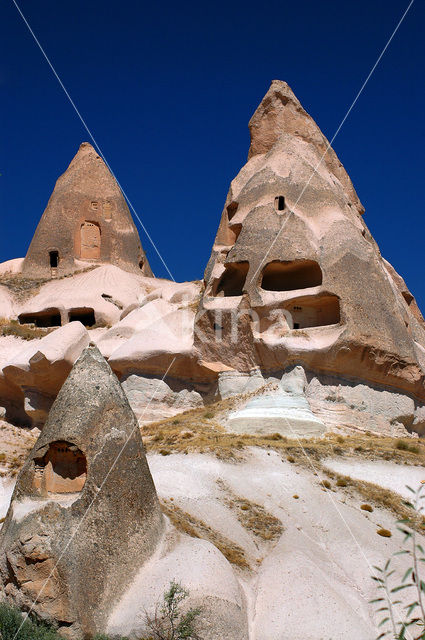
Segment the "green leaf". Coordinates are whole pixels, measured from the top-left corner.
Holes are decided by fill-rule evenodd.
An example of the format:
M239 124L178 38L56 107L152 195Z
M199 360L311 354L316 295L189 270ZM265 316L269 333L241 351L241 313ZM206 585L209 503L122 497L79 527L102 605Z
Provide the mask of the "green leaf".
M413 571L413 569L411 566L405 573L402 579L403 584L408 577Z
M387 622L388 622L390 618L388 617L384 618L378 625L378 628L382 626Z
M423 547L419 544L416 545L416 546L419 551L423 554L425 554Z
M409 587L415 586L414 585L413 583L409 583L409 584L400 585L391 589L391 593L395 593Z
M418 606L418 602L414 602L408 606L406 616L409 617L410 617L415 608Z

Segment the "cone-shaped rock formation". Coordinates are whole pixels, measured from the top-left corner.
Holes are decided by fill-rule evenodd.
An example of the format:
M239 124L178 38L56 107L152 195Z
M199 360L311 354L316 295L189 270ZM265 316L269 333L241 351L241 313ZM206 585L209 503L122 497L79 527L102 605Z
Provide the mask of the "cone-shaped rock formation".
M32 277L48 277L67 274L101 263L111 263L125 270L142 273L148 277L152 274L140 241L138 233L120 188L102 159L89 143L83 143L65 173L58 179L51 197L38 225L24 261L22 272Z
M407 392L417 399L424 400L425 336L423 319L405 283L382 257L362 218L363 209L345 170L314 121L304 110L286 83L275 80L250 121L251 143L248 161L231 184L210 260L205 273L206 290L197 315L197 344L206 362L221 362L223 366L246 372L257 365L264 371L279 370L298 363L311 370L379 384Z
M113 603L120 597L137 571L152 554L162 534L163 521L154 485L147 463L137 421L117 379L96 347L88 347L78 359L55 401L43 430L19 476L0 539L0 576L5 595L24 609L34 608L41 616L56 620L68 638L77 638L103 631Z

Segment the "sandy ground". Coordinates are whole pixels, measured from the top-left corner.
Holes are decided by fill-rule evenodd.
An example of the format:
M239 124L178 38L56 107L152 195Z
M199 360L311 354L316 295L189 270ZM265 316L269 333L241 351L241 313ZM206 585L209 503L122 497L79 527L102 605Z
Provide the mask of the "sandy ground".
M373 565L382 566L392 553L400 549L401 536L396 529L394 516L375 503L372 514L359 509L363 500L331 481L332 489L325 491L320 483L320 474L292 463L275 451L251 448L241 462L223 461L209 454L149 454L148 460L160 499L179 508L220 536L243 549L250 568L240 568L231 564L209 543L178 534L169 524L167 532L174 531L174 543L163 541L155 561L145 565L111 613L110 630L120 629L132 639L140 630L145 608L150 609L175 577L190 591L192 602L206 607L205 615L213 616L218 606L222 616L226 610L237 620L230 634L217 636L217 640L338 640L374 640L377 635L375 613L369 602L377 594L372 579ZM369 480L401 492L406 481L414 485L423 478L423 468L389 463L329 460L328 467L338 472ZM242 517L239 503L241 499L258 505L281 522L284 531L270 542L257 535ZM13 481L2 478L0 484L0 517L4 517L13 487ZM382 527L392 531L392 537L384 538L376 533ZM404 556L399 556L400 572L405 571Z
M209 455L193 454L149 455L149 463L159 495L163 499L172 500L174 504L243 548L251 566L250 570L235 569L235 573L244 592L249 640L370 640L377 636L374 613L368 601L376 595L372 579L373 565L383 565L389 556L400 547L401 537L397 531L393 516L375 504L373 514L360 510L361 498L350 497L349 493L335 486L325 492L313 472L289 463L276 452L252 449L244 462L234 463L221 461ZM260 539L239 521L237 509L228 506L229 495L233 499L237 496L259 504L283 523L284 531L280 538L272 543ZM140 591L134 585L113 615L115 620L125 620L128 632L136 621L135 593ZM181 569L180 579L195 597L199 587L191 574ZM382 526L393 533L392 538L383 538L376 533ZM417 473L418 469L401 467L401 471Z

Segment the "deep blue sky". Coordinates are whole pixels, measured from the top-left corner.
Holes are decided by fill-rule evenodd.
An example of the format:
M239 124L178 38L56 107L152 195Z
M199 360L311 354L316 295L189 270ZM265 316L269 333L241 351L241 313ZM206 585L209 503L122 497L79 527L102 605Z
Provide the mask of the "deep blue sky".
M248 121L273 78L286 80L327 137L331 138L408 4L407 0L273 1L151 2L96 0L18 0L19 4L176 279L202 278L230 181L245 162L249 144ZM366 210L365 219L384 256L395 265L425 311L424 244L424 106L425 16L423 0L416 0L333 145L351 177ZM0 3L0 200L1 212L0 261L24 255L58 176L65 170L81 142L90 139L10 0ZM167 276L146 236L141 232L142 242L156 275Z

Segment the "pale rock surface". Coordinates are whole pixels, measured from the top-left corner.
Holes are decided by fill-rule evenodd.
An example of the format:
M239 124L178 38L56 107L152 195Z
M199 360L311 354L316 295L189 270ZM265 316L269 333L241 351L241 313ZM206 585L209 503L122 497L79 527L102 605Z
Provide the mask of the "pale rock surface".
M125 199L114 177L95 149L88 143L83 143L67 169L58 179L50 199L38 225L24 261L22 271L26 276L47 278L66 275L93 264L106 263L114 264L125 271L151 276L151 271ZM56 259L52 265L51 251L56 251Z
M208 625L204 639L286 640L374 640L379 633L374 608L369 602L377 593L371 577L374 565L382 566L392 553L400 549L402 538L397 532L394 515L374 504L373 514L360 510L361 497L351 496L334 484L331 492L322 491L320 473L314 476L315 464L304 469L288 462L276 452L252 448L240 463L227 462L206 454L149 455L149 464L159 497L174 504L243 548L251 565L250 572L232 568L209 543L177 534L171 526L151 557L137 573L109 612L108 631L137 637L143 630L143 615L145 606L150 612L173 578L179 580L191 593L187 606L204 606ZM404 484L416 487L424 468L360 460L347 461L351 468L341 466L345 461L328 459L328 466L353 475L404 494ZM276 545L261 541L240 524L228 502L228 489L237 496L263 506L266 511L281 520L285 530ZM382 538L375 533L380 526L392 530L393 538ZM397 569L402 576L407 566L405 557L399 556ZM5 503L11 487L5 486L3 497ZM217 620L217 631L210 619Z
M390 490L399 494L409 501L412 499L412 494L407 487L408 486L416 490L419 485L425 481L425 468L420 466L411 466L407 467L382 460L378 461L373 461L354 459L328 459L323 463L327 468L341 475L347 475L355 479L366 481Z
M107 631L112 634L123 634L133 640L149 635L144 623L146 611L152 615L158 602L162 600L163 593L169 588L170 583L178 576L180 584L190 592L190 606L202 608L202 637L206 640L244 640L248 637L247 618L243 593L231 566L220 552L209 542L174 533L170 530L168 541L164 541L163 547L139 573L130 587L112 612L108 622Z
M52 280L42 286L39 292L28 300L20 303L15 301L15 311L17 315L39 313L49 309L56 309L61 313L62 324L69 322L69 313L75 309L85 309L94 311L96 321L105 323L114 324L118 322L123 309L132 303L136 303L151 286L152 279L143 277L135 273L129 273L114 265L102 265L85 272L76 274L72 277L66 277Z
M70 372L73 365L83 350L90 342L89 334L83 325L78 322L73 322L50 333L41 339L31 341L21 348L2 369L2 375L8 383L20 389L24 397L24 409L27 416L36 424L43 424L58 392Z
M343 379L333 376L320 375L309 372L309 381L306 394L314 413L322 419L329 427L371 431L397 437L406 435L413 430L420 432L424 421L425 413L423 409L423 405L407 394L397 392L393 389L365 384L359 381Z
M203 406L204 402L201 393L178 380L163 379L152 376L144 376L136 374L130 374L120 381L132 408L140 423L158 420L175 415L183 411Z
M413 297L400 277L383 259L361 216L363 210L350 179L333 150L328 147L328 142L286 83L275 80L250 121L251 144L248 161L231 184L210 259L205 272L205 288L196 319L195 345L206 362L219 362L234 370L246 373L259 366L265 377L284 367L299 365L314 372L356 379L366 384L380 384L411 396L421 403L425 401L425 336L424 324ZM218 331L222 340L215 340Z
M0 276L2 276L19 273L22 271L22 266L25 258L14 258L1 263L0 264Z
M57 396L43 430L19 475L7 516L0 535L0 579L3 595L22 608L34 607L35 614L57 622L68 638L91 637L98 632L104 631L111 608L131 582L142 565L152 556L161 540L164 524L152 478L148 467L137 421L117 379L96 347L89 347L83 351Z
M0 284L0 319L8 319L14 317L15 313L15 307L13 299L8 288Z
M218 388L220 396L223 399L250 392L256 391L265 385L266 381L263 376L259 368L255 368L246 373L233 370L223 371L218 374Z
M302 366L298 366L284 374L276 391L271 395L265 393L249 400L245 406L230 414L227 420L227 428L238 433L278 433L290 437L310 437L322 435L326 430L325 424L316 416L312 412L305 394L307 380Z
M137 372L142 374L163 375L185 379L206 377L199 360L199 353L194 346L194 323L195 311L189 301L182 302L181 296L177 294L177 301L173 302L163 297L150 300L139 309L132 311L115 327L104 335L98 343L100 350L109 356L109 364L121 377L127 374ZM128 338L124 341L119 339Z
M200 454L177 454L164 457L156 454L149 457L149 463L160 498L171 500L180 508L243 547L252 567L252 572L234 572L245 592L249 633L245 637L253 640L374 640L378 634L374 610L368 601L377 596L372 577L374 565L382 566L393 552L399 550L402 538L397 532L393 515L376 505L372 514L360 510L361 498L351 497L334 485L332 493L323 491L320 485L322 478L320 472L315 477L315 464L305 469L290 464L276 452L252 448L245 460L236 464ZM254 539L247 528L242 535L234 510L227 506L228 495L223 485L237 496L261 505L270 513L281 520L285 530L276 545ZM416 468L391 464L392 469L405 476L407 482L416 483ZM120 610L121 619L133 616L137 600L127 600L126 611ZM380 526L393 531L393 538L382 538L375 533ZM188 566L180 574L183 584L190 585L185 573L192 574ZM400 574L407 565L404 557L400 557ZM228 574L222 574L223 580L229 580ZM300 499L294 500L293 494L298 494Z

